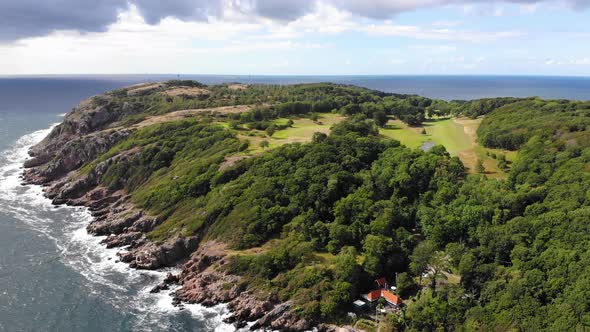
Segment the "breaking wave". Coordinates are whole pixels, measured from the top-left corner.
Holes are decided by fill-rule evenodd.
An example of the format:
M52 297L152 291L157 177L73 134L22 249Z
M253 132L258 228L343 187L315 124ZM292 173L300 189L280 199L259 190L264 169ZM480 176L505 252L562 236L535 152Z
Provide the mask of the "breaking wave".
M209 308L194 304L185 305L183 311L172 305L171 291L154 294L148 292L164 278L166 273L174 269L154 271L134 270L118 260L117 253L119 249L108 249L100 243L104 237L93 236L86 232L86 227L92 218L88 210L81 207L55 206L45 197L41 186L22 184L23 163L27 158L30 147L39 142L52 130L55 124L49 128L33 132L18 139L11 148L0 153L0 212L11 216L24 224L32 231L37 232L55 243L58 259L71 269L85 278L89 292L108 302L116 308L132 315L133 330L196 329L203 331L235 331L234 326L222 322L223 317L230 313L224 304Z

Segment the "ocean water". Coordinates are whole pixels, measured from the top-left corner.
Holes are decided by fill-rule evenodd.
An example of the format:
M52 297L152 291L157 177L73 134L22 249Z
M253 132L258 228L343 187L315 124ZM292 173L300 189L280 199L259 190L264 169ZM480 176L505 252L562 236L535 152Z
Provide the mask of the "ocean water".
M21 185L22 164L27 157L27 149L49 133L51 127L60 122L64 114L86 97L134 83L174 78L175 76L153 75L132 76L0 78L0 331L233 331L233 326L222 323L222 317L228 313L223 305L212 308L192 305L181 311L171 305L171 297L165 292L155 295L149 293L149 289L161 281L167 271L135 271L116 261L116 249L106 249L99 243L101 239L87 234L84 227L92 220L85 208L54 207L44 198L40 187ZM182 75L182 79L192 78L207 83L238 81L248 83L275 83L280 84L329 81L360 85L389 92L410 93L445 99L467 99L498 96L539 96L547 98L590 99L590 78L530 77L358 77L198 76Z
M233 331L232 326L222 323L221 319L228 310L223 306L207 308L197 305L189 305L186 310L180 311L171 304L169 293L150 294L149 290L163 279L166 271L153 272L130 270L125 264L117 262L115 249L106 249L99 243L102 238L89 236L84 228L92 219L84 208L55 207L44 197L40 186L22 186L19 177L30 146L38 142L49 133L51 127L61 121L63 114L85 97L130 83L118 80L0 80L0 331L160 331L164 330L187 331Z

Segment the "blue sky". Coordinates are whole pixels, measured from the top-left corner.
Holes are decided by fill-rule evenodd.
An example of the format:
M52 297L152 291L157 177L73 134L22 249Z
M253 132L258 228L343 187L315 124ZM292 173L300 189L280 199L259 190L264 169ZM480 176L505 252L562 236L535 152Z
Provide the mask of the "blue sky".
M590 76L590 10L586 0L513 0L509 1L453 0L367 0L362 2L349 0L217 0L213 1L193 0L166 1L138 0L131 2L103 1L97 9L79 0L65 13L53 13L38 7L38 1L20 0L5 8L0 3L0 11L11 16L10 28L0 26L0 30L9 31L0 37L0 75L34 74L96 74L135 73L336 75L444 75L455 74L478 75L565 75Z

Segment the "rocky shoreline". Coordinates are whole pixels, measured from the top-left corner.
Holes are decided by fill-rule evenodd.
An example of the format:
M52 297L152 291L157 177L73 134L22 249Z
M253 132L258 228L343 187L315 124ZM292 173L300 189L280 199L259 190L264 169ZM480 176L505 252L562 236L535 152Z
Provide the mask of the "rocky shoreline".
M120 260L128 264L131 268L152 270L166 267L181 266L182 272L178 275L168 275L162 283L154 288L153 292L168 290L171 284L180 286L174 293L174 303L182 308L182 303L199 303L208 307L226 302L232 313L226 320L240 328L247 326L248 322L252 323L250 330L267 329L286 331L302 331L316 327L317 323L300 319L295 315L290 302L282 303L272 295L249 293L240 277L226 272L227 254L224 244L213 241L201 243L200 237L175 238L162 243L151 242L146 235L164 220L151 216L133 205L128 194L122 190L114 191L100 185L99 179L110 164L122 158L132 158L133 152L118 154L98 163L92 170L85 172L78 170L86 163L92 161L131 134L132 129L121 127L112 128L111 124L136 111L131 107L122 106L119 113L115 113L103 106L96 106L89 98L65 117L64 122L53 129L47 138L30 150L31 158L25 163L24 182L43 186L45 194L55 205L87 206L94 218L87 228L89 233L99 236L107 236L102 243L109 248L126 247L118 253ZM334 330L326 326L319 326L319 330ZM110 98L105 95L100 98Z

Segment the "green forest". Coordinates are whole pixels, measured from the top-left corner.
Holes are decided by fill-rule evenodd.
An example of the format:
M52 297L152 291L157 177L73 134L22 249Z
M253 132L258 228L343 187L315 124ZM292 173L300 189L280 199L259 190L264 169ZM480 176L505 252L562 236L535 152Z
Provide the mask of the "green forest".
M168 96L159 92L130 96L124 88L93 100L96 105L106 107L119 115L111 126L132 125L152 116L179 110L234 105L256 105L251 111L226 115L208 113L193 118L141 127L105 154L85 165L80 172L91 172L99 162L125 151L135 152L110 164L99 181L112 190L126 189L135 204L164 221L148 235L152 241L163 241L173 237L198 235L202 241L217 239L241 254L233 255L229 272L243 276L244 288L274 293L281 300L293 300L299 316L320 322L350 323L346 313L352 310L352 301L373 288L373 279L386 277L406 303L402 315L387 316L387 327L393 331L513 330L522 331L579 331L590 327L590 102L555 100L503 98L448 102L416 96L392 94L351 86L328 84L308 84L284 86L250 85L242 89L231 89L229 85L205 86L195 82L175 81L168 85L204 87L210 92L203 96ZM436 118L457 117L484 117L476 136L483 147L518 151L505 179L488 178L485 174L470 174L459 158L450 155L441 144L427 151L411 149L378 133L389 119L398 119L413 127ZM346 116L326 133L314 133L308 143L285 144L259 153L245 154L251 146L239 137L258 134L271 141L273 133L294 123L277 124L276 118L315 118L326 113ZM230 156L245 156L231 165L223 165ZM264 248L259 254L249 253L250 248Z

